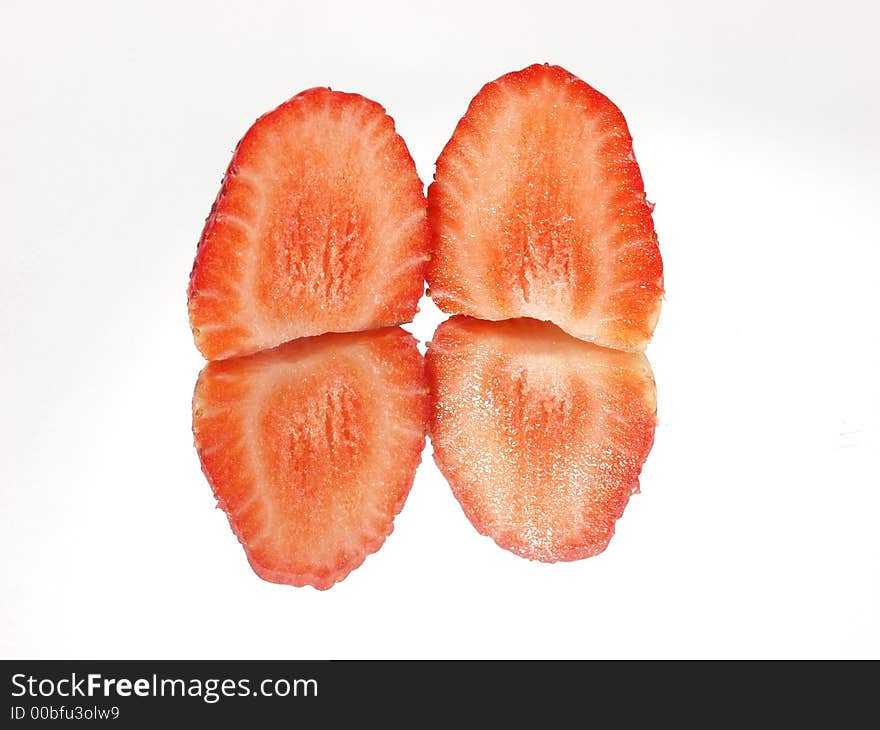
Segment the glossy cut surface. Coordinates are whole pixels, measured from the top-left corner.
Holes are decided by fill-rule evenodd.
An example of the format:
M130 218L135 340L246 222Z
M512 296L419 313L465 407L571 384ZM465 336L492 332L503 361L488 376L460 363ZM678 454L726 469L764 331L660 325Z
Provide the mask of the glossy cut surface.
M440 325L427 352L427 372L433 400L429 428L435 459L469 520L482 534L490 536L502 547L524 557L547 562L578 560L604 551L631 495L639 490L639 474L652 445L656 420L656 393L649 361L643 355L605 349L573 338L552 324L526 319L491 322L456 316Z

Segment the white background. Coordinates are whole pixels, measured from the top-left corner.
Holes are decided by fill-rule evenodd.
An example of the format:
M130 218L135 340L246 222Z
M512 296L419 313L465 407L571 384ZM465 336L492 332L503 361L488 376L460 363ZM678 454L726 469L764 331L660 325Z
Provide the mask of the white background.
M2 133L0 310L1 566L0 655L8 657L880 657L880 234L879 197L880 59L876 37L880 16L875 2L569 2L315 3L3 3L0 13L0 129ZM529 563L501 550L470 527L426 450L411 496L384 548L328 593L268 584L254 576L201 474L190 431L190 395L202 361L190 338L184 297L197 239L234 145L256 117L302 89L320 84L362 93L387 106L426 180L454 125L481 84L538 60L561 64L613 98L629 120L660 237L668 295L649 355L657 377L661 423L641 483L606 554L584 562L552 565ZM426 301L413 333L427 340L442 316Z

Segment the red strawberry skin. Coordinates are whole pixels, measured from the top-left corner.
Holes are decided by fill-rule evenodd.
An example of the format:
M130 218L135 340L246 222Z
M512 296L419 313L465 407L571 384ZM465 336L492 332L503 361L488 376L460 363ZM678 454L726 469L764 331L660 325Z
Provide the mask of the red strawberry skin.
M193 432L202 467L220 506L225 511L255 573L270 582L327 589L344 578L382 545L409 493L424 445L429 403L422 358L411 335L397 327L359 333L329 334L300 340L250 356L208 363L198 379L193 400Z
M435 459L470 521L480 533L492 537L499 546L520 556L545 562L570 561L597 555L607 547L631 494L639 492L639 474L653 443L656 418L656 392L650 367L644 355L604 349L571 337L552 324L526 319L491 322L456 316L440 325L428 349L425 363L433 400L429 428Z
M444 311L493 320L524 316L553 322L573 336L608 347L632 351L645 349L658 319L663 288L663 268L651 213L627 124L619 109L607 97L559 66L535 65L492 81L477 94L437 161L435 180L427 194L434 249L427 276L433 300Z
M189 314L196 344L207 360L221 359L270 348L295 338L330 332L365 330L410 321L418 308L429 251L429 236L423 187L405 143L395 130L393 121L379 104L358 95L317 88L302 92L256 121L238 145L200 239L189 286Z

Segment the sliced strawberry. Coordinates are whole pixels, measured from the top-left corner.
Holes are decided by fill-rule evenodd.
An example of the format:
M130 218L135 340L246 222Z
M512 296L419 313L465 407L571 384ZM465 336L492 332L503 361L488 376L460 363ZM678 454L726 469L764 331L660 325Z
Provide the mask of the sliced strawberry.
M201 237L189 287L189 311L196 344L207 359L220 359L271 347L295 338L336 331L356 331L411 321L421 295L429 245L425 196L412 159L393 122L380 105L361 96L318 88L305 91L256 121L238 145Z
M440 325L427 352L427 371L434 402L429 428L435 459L466 514L478 531L519 556L547 562L578 560L604 551L631 494L638 492L640 471L653 443L656 407L654 380L645 356L601 348L570 337L554 325L529 319L489 322L457 316Z
M382 545L407 497L423 449L429 403L422 358L411 335L396 327L361 333L331 334L303 339L252 356L209 363L198 378L193 403L193 429L202 467L220 505L226 512L255 572L266 581L325 589L342 579Z
M534 65L491 82L478 93L437 161L435 180L427 193L434 251L427 276L433 299L442 310L495 320L522 316L551 321L576 337L619 349L639 351L646 347L657 320L663 288L661 259L639 168L634 156L630 134L620 110L598 91L558 66Z

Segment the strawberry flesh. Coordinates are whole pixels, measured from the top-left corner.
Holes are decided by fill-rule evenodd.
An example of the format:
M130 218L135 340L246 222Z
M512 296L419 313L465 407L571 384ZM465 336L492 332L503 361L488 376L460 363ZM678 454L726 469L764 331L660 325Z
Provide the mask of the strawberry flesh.
M429 188L428 201L434 252L427 276L433 299L442 310L492 320L525 317L553 322L573 336L608 347L641 352L650 339L658 317L663 288L663 269L649 205L624 115L607 97L558 66L534 65L491 82L478 93L437 161L435 181Z
M429 428L435 459L466 514L478 531L519 556L547 562L570 561L588 557L604 551L631 495L639 490L639 473L653 443L656 415L655 387L650 367L643 355L602 348L573 338L552 324L529 319L488 322L456 315L439 326L426 355L428 380L433 400Z
M198 379L193 402L193 430L202 468L254 571L266 581L326 589L344 578L382 545L409 493L424 444L429 403L422 358L411 335L396 327L360 333L330 334L300 340L250 356L208 363Z
M429 246L425 196L412 159L393 122L380 105L361 96L318 88L306 90L257 120L238 145L201 236L189 286L189 313L196 344L207 359L223 359L272 347L295 338L330 332L358 331L411 321L421 296Z

